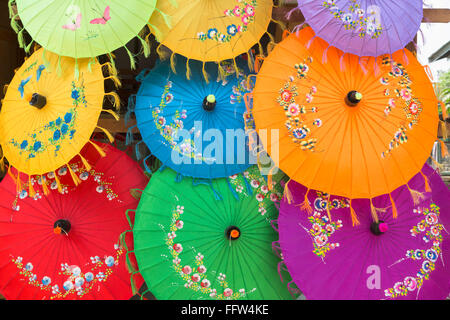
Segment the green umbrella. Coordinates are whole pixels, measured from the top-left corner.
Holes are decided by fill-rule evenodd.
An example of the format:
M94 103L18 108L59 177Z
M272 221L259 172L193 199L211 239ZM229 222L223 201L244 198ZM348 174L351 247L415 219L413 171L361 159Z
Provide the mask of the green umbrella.
M62 56L66 56L74 58L92 58L105 54L109 54L120 47L124 47L130 56L134 68L134 59L132 54L125 46L130 40L137 36L141 41L146 57L149 53L149 46L143 38L138 35L147 24L155 8L157 0L68 0L64 1L58 0L9 0L11 25L18 34L20 47L24 47L28 53L34 40L47 50ZM34 39L29 44L25 44L24 29ZM19 24L19 17L22 25Z
M281 282L277 267L279 259L272 251L272 242L277 240L277 235L270 223L279 214L273 202L282 198L282 187L274 182L270 191L265 180L260 174L257 166L253 166L243 173L226 178L205 181L188 178L177 181L177 173L167 168L154 174L143 193L135 215L135 223L133 228L134 252L139 270L153 295L160 300L233 299L292 299L286 285Z

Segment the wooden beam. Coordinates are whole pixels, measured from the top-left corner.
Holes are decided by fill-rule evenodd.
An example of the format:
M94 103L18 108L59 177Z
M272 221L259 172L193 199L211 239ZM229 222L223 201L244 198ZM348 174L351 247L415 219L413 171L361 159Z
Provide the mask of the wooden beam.
M450 22L450 9L442 8L423 8L423 23L446 23ZM272 15L273 19L282 21L286 21L286 14L294 8L295 6L292 1L286 1L287 5L280 7L274 8ZM304 22L304 18L300 10L295 10L293 13L289 22L298 24Z

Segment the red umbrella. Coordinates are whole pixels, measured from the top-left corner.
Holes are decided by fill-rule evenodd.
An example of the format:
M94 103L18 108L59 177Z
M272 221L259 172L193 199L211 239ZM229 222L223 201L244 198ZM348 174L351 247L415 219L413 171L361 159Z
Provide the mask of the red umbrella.
M142 170L134 161L122 152L109 145L101 145L107 155L97 160L89 172L82 168L75 172L82 182L76 187L68 188L65 193L51 192L46 196L38 197L24 197L12 208L17 195L15 180L8 174L0 184L0 291L8 300L25 299L112 299L116 300L129 299L133 296L125 259L126 251L119 243L120 234L130 228L124 211L137 207L138 201L130 193L130 189L137 188L143 189L148 181ZM34 184L37 195L42 193L42 185Z

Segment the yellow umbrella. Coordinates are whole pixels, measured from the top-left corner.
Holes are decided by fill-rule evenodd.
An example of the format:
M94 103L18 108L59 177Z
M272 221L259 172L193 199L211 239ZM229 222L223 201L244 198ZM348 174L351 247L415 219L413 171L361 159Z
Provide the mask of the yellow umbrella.
M179 54L187 57L187 75L189 79L189 58L205 62L219 62L234 58L249 51L257 43L262 51L261 39L265 33L273 40L272 36L267 31L270 21L279 22L272 20L273 0L177 0L177 7L169 1L158 1L156 9L149 22L150 29L155 34L157 41L172 51L171 57L172 67L174 68L174 55ZM166 22L170 16L170 26ZM204 70L205 78L208 78Z
M65 72L59 77L55 71L59 62L62 70L73 70L74 59L65 57L60 60L58 55L40 49L30 56L17 71L12 81L8 86L0 114L0 142L3 152L1 161L2 166L6 157L9 165L30 176L53 172L66 164L74 157L78 155L85 144L89 142L90 136L96 127L104 131L112 141L112 137L108 131L97 126L97 121L102 111L107 112L118 118L114 111L102 109L104 96L111 96L114 100L114 104L117 108L120 104L118 96L115 92L104 93L104 80L112 79L116 85L121 84L114 73L104 79L103 72L103 67L111 68L110 62L101 65L97 62L93 63L88 59L78 60L80 73L77 80L72 72ZM78 180L71 170L70 166L67 166L76 184ZM17 178L17 187L20 188L21 182Z

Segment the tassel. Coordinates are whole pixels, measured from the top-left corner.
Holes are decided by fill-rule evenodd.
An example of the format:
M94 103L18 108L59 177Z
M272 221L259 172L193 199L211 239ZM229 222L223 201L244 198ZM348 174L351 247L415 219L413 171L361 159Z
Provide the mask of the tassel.
M424 180L425 186L425 190L426 192L430 192L432 191L428 181L428 179L425 174L421 171L420 172L420 173L422 176Z
M191 71L189 65L189 60L191 59L187 59L186 64L186 77L189 81L191 76Z
M444 121L439 121L439 122L441 129L442 137L445 141L446 140L448 139L448 135L446 126L446 122Z
M261 67L264 60L264 57L260 55L257 55L255 59L255 64L254 62L255 67L255 69L254 67L256 73L258 73L259 72Z
M331 217L330 208L330 199L331 195L329 193L327 200L327 206L326 208L328 217L330 222L332 221Z
M71 165L67 165L67 168L75 185L77 186L81 183L81 179L79 179L79 177L75 174L70 166Z
M207 84L209 83L209 78L208 74L205 69L205 64L207 63L203 62L202 69L203 76Z
M246 52L247 58L247 63L249 71L253 72L254 70L254 62L252 62L252 58L250 53L248 52L250 51Z
M48 195L50 193L48 188L47 185L46 180L44 176L41 176L41 184L44 195Z
M56 172L53 172L55 181L57 185L57 188L60 193L62 193L62 187L59 179Z
M349 202L350 207L350 211L352 222L352 226L359 225L360 223L357 217L357 215L353 207L352 206L352 199L350 199L350 204Z
M125 144L128 145L130 145L134 140L134 138L132 130L136 127L138 126L136 125L132 126L127 129L126 137L126 140Z
M107 109L103 109L102 112L105 112L111 114L115 119L115 120L119 121L119 119L120 119L118 114L112 110Z
M31 175L29 175L28 183L29 187L29 197L33 198L36 194L35 190L34 190L31 179Z
M308 187L307 191L304 196L304 200L300 205L300 209L305 211L309 214L311 214L313 210L312 209L310 205L310 203L308 199L308 195L310 190ZM331 218L330 219L331 221Z
M33 40L26 46L25 51L26 53L30 53L31 47L34 42L34 40Z
M125 45L124 47L129 57L131 69L134 70L136 69L135 60L134 56L133 55L130 51Z
M239 78L239 74L240 72L236 62L236 60L237 59L233 58L233 63L235 70L236 78Z
M394 201L390 193L389 196L392 208L393 218L397 218L398 216L398 212Z
M112 143L114 142L114 138L110 132L106 129L102 127L97 126L96 128L97 128L103 131L103 132L107 137L111 144Z
M17 192L21 192L22 190L22 184L20 176L20 172L17 172L16 183L16 188Z
M140 40L140 41L143 48L144 57L148 57L150 54L150 46L148 42L147 42L139 36L136 37Z
M373 220L377 223L379 222L378 213L377 215L376 209L373 204L372 201L372 199L370 199L370 205L371 213Z
M271 191L273 188L273 178L272 180L273 175L273 171L274 171L276 167L274 166L269 170L267 180L268 189Z
M423 193L420 192L416 190L411 189L407 183L406 185L410 193L414 203L414 205L418 205L420 202L424 197Z
M109 79L111 79L114 83L116 88L118 88L122 86L122 84L120 80L117 75L111 75L103 79L105 80L105 81Z
M0 160L0 171L3 173L5 170L5 165L4 156L3 154ZM1 149L0 152L1 154Z
M441 157L444 158L448 155L448 149L446 145L443 140L439 139L438 140L440 144L441 153Z
M105 97L107 96L111 96L113 100L112 103L113 103L113 107L117 110L119 110L121 105L121 103L119 95L114 91L107 93L105 93Z
M440 101L439 102L440 106L441 104L441 110L444 123L445 122L448 116L447 114L447 110L446 110L447 108L444 102Z
M105 157L106 155L105 151L98 145L92 141L90 140L88 140L91 145L97 150L101 157Z
M173 53L171 53L170 58L170 62L171 70L172 70L174 74L176 74L176 70L175 65L176 64L175 59L175 54Z
M285 184L284 190L284 194L286 198L286 199L288 202L288 204L291 204L293 199L292 196L292 195L289 189L288 185L291 180L287 180L289 181Z
M108 75L113 76L117 76L118 74L116 67L110 62L107 62L101 65L102 68L106 66L107 67L107 71ZM94 60L95 62L95 59Z
M78 154L78 155L81 160L83 165L86 170L86 171L90 171L92 167L91 166L87 160L80 154Z

